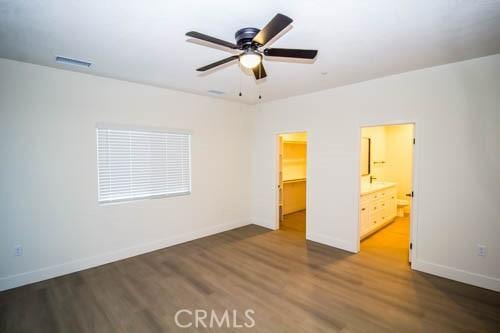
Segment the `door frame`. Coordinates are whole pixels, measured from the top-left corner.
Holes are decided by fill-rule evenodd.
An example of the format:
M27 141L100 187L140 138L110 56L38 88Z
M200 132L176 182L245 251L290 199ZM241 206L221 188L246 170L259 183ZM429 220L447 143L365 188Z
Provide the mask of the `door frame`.
M307 234L307 224L309 212L309 187L307 183L309 178L309 144L310 140L309 135L310 131L307 129L300 129L298 130L288 130L284 131L274 132L274 138L275 142L274 146L275 166L274 164L275 184L275 221L274 230L279 230L280 224L280 215L279 206L280 202L279 193L280 180L279 175L280 170L279 166L280 160L280 135L286 134L301 133L307 133L306 160L306 227L306 236Z
M417 125L416 121L397 121L393 122L386 122L363 124L359 126L358 139L358 150L357 167L359 170L361 155L360 157L362 134L362 128L371 127L378 127L400 125L413 125L413 134L414 142L412 152L412 191L418 195L411 197L410 220L410 237L409 241L412 245L411 254L409 258L412 270L417 257L417 252L418 244L417 240L418 230L418 200L419 196L418 185L418 141L416 140L417 136ZM360 252L360 245L361 241L359 236L361 228L360 217L360 206L361 184L361 177L358 170L357 175L357 192L356 190L357 208L357 252Z

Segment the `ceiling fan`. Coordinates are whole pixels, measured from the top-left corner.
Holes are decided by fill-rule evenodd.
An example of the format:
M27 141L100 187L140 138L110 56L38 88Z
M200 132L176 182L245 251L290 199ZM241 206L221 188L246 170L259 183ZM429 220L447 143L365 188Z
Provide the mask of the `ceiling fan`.
M292 23L292 19L282 14L278 14L261 30L254 28L244 28L237 31L235 35L236 44L193 31L186 33L187 36L212 43L233 50L242 50L243 52L196 69L202 72L233 61L238 60L242 66L252 70L256 80L264 79L267 75L262 62L264 56L303 59L314 59L317 54L317 50L277 48L267 48L260 50L264 46Z

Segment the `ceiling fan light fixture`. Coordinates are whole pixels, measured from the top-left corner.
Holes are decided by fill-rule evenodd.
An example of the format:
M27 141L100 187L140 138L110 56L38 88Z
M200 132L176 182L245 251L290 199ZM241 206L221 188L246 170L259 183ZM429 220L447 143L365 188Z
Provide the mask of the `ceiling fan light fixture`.
M258 53L254 51L249 50L242 54L239 58L240 64L244 67L248 69L252 69L260 64L262 60L262 56Z

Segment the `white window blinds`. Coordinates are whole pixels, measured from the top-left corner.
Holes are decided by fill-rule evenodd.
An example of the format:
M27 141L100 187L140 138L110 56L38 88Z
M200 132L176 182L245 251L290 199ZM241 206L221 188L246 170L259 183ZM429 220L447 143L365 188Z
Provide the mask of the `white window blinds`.
M191 190L191 173L190 134L170 131L123 129L106 128L98 126L96 130L97 134L98 178L98 202L106 202L167 196L189 194Z

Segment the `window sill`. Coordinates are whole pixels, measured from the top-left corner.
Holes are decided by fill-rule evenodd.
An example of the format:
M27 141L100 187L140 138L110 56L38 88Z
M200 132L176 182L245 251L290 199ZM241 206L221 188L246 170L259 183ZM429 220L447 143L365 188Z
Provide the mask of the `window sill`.
M120 199L106 200L98 201L98 204L103 206L108 205L119 204L144 200L159 199L181 196L186 196L191 194L191 190L187 192L183 192L168 194L155 195L151 196L140 197L126 198Z

